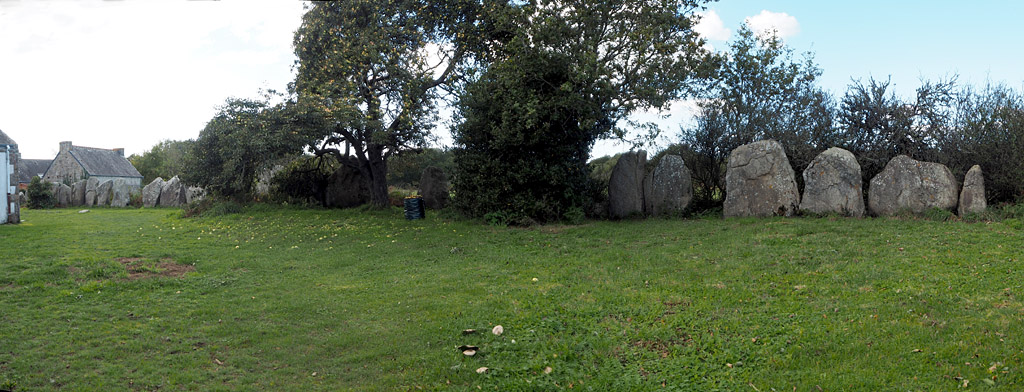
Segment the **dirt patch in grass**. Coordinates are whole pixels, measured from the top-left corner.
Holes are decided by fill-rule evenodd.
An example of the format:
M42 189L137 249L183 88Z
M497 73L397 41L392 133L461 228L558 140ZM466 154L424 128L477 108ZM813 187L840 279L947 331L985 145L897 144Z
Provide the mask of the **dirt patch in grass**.
M175 262L169 258L163 258L158 262L152 263L148 263L145 259L136 257L132 258L126 258L124 257L115 259L125 267L128 273L127 281L159 277L172 278L182 278L186 273L195 271L195 267L191 265L180 264Z

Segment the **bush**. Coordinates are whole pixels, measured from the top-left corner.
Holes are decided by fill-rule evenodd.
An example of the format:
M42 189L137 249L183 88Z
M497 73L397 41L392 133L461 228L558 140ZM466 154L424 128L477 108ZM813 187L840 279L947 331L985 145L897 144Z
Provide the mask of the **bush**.
M182 216L187 218L192 217L207 217L218 216L241 213L244 211L244 206L232 200L216 200L209 196L191 203L183 209Z
M562 220L573 207L583 209L590 205L596 188L591 181L586 161L597 135L581 126L592 116L593 104L584 101L573 80L568 60L553 54L536 52L519 54L515 59L492 66L479 80L468 87L459 104L459 112L464 120L455 130L454 160L456 168L453 180L454 206L471 217L486 217L489 222L519 225Z
M55 200L51 188L48 184L43 183L39 177L35 175L32 179L27 189L28 204L28 208L35 209L53 208L55 204Z
M328 155L318 157L304 156L291 162L282 170L275 174L271 181L271 200L281 202L295 204L316 204L320 206L326 206L326 194L330 177L336 171L339 166L337 159Z

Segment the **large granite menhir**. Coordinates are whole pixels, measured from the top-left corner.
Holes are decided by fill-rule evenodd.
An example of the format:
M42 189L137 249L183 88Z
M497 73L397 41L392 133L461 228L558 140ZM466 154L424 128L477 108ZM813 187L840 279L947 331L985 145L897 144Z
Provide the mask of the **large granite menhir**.
M692 187L692 177L690 171L681 157L677 155L664 155L650 176L645 177L644 195L645 211L651 215L670 215L682 213L689 205L693 198Z
M817 156L803 172L804 188L800 209L820 214L827 213L836 213L848 216L863 217L865 210L862 187L861 167L852 153L840 148L830 148Z
M974 165L967 173L965 177L959 200L958 215L962 216L966 214L984 212L987 207L983 174L980 165Z
M449 190L450 186L447 178L442 169L432 166L430 166L423 170L419 183L419 194L422 196L425 207L432 209L441 209L447 206L450 201Z
M919 214L933 207L952 211L957 207L958 195L958 184L951 171L943 164L918 161L904 155L899 155L888 162L884 170L872 179L868 191L868 202L871 213L881 216L894 215L902 211Z
M156 207L159 203L161 192L165 182L160 176L156 178L142 189L142 196L143 206L149 208Z
M640 151L623 153L613 168L610 176L608 194L609 214L612 218L619 219L642 214L645 207L644 194L646 171L646 151Z
M800 202L800 197L792 168L781 144L773 140L763 140L739 147L731 152L728 161L726 180L726 199L724 203L724 217L749 217L792 216L797 212Z

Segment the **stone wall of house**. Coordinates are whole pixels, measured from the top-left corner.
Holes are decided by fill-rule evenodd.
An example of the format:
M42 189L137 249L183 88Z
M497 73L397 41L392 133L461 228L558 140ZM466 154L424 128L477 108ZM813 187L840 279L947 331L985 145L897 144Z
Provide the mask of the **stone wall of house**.
M85 175L84 169L70 153L71 142L61 142L60 147L60 151L47 171L42 179L44 182L59 183L73 183L79 180L84 179Z

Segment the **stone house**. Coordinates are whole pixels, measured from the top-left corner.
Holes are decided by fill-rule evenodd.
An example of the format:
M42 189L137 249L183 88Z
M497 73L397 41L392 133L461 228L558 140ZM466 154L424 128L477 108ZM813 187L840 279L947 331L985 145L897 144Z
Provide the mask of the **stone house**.
M141 188L143 177L125 157L123 148L107 149L75 146L69 141L60 142L60 150L46 171L42 179L47 182L68 184L89 178L96 178L100 183L109 180L123 179L130 187Z
M20 156L17 143L0 130L0 223L20 223L20 204L16 189L18 179L17 175L18 163Z

